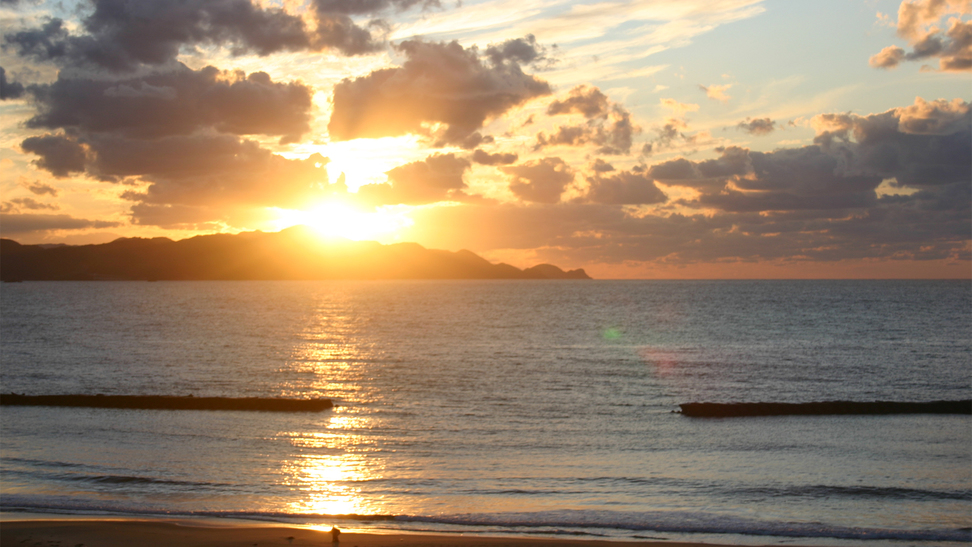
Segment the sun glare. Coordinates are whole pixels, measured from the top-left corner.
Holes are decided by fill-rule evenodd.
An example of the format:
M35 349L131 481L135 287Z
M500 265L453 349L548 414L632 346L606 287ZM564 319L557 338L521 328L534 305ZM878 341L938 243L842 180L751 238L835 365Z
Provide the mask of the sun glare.
M418 138L413 136L372 139L357 139L330 143L323 149L314 149L330 159L325 167L331 181L337 181L339 176L345 175L349 191L356 192L359 187L366 184L378 184L386 182L386 172L405 163L424 159L428 152L421 148Z
M412 221L402 213L383 210L372 212L364 212L346 203L338 201L327 202L307 211L278 209L280 216L276 222L278 231L296 225L305 225L312 228L325 238L343 238L353 240L374 240L393 239L396 232L411 225Z

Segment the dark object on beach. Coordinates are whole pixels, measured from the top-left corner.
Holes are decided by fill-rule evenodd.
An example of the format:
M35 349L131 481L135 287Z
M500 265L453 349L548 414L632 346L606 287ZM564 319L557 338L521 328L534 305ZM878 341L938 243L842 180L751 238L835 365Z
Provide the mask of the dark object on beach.
M330 532L332 536L332 544L338 544L339 542L339 536L341 532L336 526L332 526L332 528Z
M33 396L11 393L0 395L0 405L21 406L46 406L133 409L178 410L222 410L288 412L316 412L330 409L333 405L330 399L245 398L160 396L90 395L43 395Z
M870 415L893 414L961 414L972 415L972 400L953 400L955 401L901 402L875 401L871 402L835 401L802 403L687 403L679 405L684 416L715 418L753 416L811 415Z

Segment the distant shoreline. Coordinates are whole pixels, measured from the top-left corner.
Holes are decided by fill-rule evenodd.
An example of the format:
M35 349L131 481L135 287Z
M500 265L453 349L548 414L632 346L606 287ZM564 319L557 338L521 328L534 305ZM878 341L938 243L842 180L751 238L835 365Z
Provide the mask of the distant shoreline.
M426 248L414 243L383 245L376 242L346 240L323 243L306 227L295 227L275 233L253 232L207 235L176 241L165 238L124 238L100 245L66 246L24 245L9 239L0 239L0 280L7 282L38 280L122 281L205 280L451 279L591 279L583 269L565 271L551 264L539 264L522 270L506 263L494 264L468 250L453 252Z

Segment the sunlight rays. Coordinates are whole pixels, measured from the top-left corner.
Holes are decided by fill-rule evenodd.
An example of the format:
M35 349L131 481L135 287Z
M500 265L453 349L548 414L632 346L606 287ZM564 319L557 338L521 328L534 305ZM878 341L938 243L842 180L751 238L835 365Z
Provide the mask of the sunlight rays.
M402 212L383 208L373 212L364 212L353 206L342 201L327 201L309 210L273 209L279 216L274 223L277 231L297 225L305 225L311 227L324 238L342 238L359 241L364 240L395 241L397 232L412 225L412 220Z

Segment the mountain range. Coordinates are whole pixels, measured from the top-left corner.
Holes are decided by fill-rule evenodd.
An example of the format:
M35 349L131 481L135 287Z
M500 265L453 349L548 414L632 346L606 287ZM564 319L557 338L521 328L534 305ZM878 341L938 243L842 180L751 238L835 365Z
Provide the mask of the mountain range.
M166 238L121 238L105 244L73 246L63 245L24 245L9 239L0 239L0 281L48 280L279 280L344 279L591 279L582 269L566 271L547 263L522 270L504 263L494 264L468 250L450 251L427 249L415 243L380 244L376 242L321 238L311 228L296 226L277 232L252 232L205 235L177 241Z

